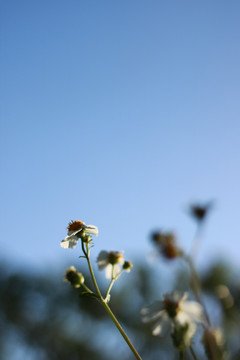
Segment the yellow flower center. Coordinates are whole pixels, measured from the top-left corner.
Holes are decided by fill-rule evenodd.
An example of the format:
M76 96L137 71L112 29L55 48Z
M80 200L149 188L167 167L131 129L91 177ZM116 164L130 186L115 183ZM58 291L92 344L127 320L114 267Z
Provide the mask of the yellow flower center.
M75 221L72 220L68 225L67 230L70 231L76 231L81 229L83 224L84 223L79 220Z

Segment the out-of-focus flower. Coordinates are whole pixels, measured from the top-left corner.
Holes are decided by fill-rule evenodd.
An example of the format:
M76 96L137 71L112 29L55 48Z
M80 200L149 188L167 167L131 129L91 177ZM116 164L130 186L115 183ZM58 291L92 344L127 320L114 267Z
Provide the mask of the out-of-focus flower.
M228 287L226 285L222 284L221 284L217 286L215 291L218 298L219 299L224 310L226 310L230 308L234 305L234 300L230 292Z
M182 255L182 251L177 247L176 243L176 239L174 233L173 233L156 232L152 234L152 240L155 245L162 255L167 259L173 259Z
M215 359L222 360L226 359L226 352L224 348L224 343L225 343L223 334L221 329L217 328L214 328L210 329L205 327L202 339L202 343L204 347L206 354L209 358L210 359Z
M196 332L197 328L196 322L203 322L203 311L202 306L198 303L194 301L187 301L187 293L182 294L182 293L175 291L173 293L165 294L163 301L158 301L147 307L145 307L141 310L142 318L142 322L154 322L152 330L152 334L161 336L165 335L168 331L172 330L172 335L176 334L176 331L182 331L182 336L185 346L189 346L192 338Z
M66 271L64 276L64 280L69 281L73 287L78 288L84 283L84 276L80 273L78 272L74 266L70 266Z
M123 270L128 271L126 272L130 272L133 266L132 262L130 261L125 261L123 264Z
M111 279L115 278L121 271L121 269L120 265L124 265L124 261L123 252L113 251L108 252L104 250L99 253L97 260L97 263L100 271L105 269L106 273L106 278Z
M195 205L190 205L190 210L189 208L190 214L191 215L199 222L199 223L203 221L206 217L209 212L210 209L212 208L213 204L214 203L210 202L205 205L193 204Z
M74 249L79 239L83 233L95 235L97 236L98 234L98 229L96 226L92 225L87 225L83 222L79 220L73 221L73 220L68 224L67 231L68 231L67 235L64 240L61 241L60 246L64 248L69 248Z

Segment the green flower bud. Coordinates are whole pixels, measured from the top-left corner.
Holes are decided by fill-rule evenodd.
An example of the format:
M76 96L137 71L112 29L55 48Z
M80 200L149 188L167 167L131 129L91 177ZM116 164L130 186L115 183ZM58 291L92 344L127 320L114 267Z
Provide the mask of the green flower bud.
M123 270L124 270L128 272L130 272L133 266L132 262L130 261L125 261L123 265Z
M70 282L73 287L78 288L84 283L84 276L80 273L79 273L73 265L66 270L64 278L65 280Z

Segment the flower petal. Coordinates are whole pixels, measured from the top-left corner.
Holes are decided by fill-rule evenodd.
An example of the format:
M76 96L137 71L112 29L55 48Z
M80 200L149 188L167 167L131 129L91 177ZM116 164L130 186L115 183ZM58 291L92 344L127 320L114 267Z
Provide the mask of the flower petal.
M102 270L106 268L108 264L108 252L103 250L99 253L99 254L97 258L97 263L100 271L101 270Z
M154 320L161 316L161 314L163 311L164 307L164 303L162 301L158 301L154 303L147 307L145 307L141 309L141 313L143 316L142 321L145 322L149 322Z
M194 301L186 301L182 303L181 303L180 307L182 310L182 311L186 313L194 320L201 322L203 321L203 310L202 306L198 303Z
M98 236L98 227L93 225L87 225L83 224L83 227L86 233L91 234Z
M157 335L161 336L164 336L170 329L171 325L171 321L165 312L162 312L162 316L160 318L155 324L152 329L152 333L155 337Z
M78 242L78 237L76 236L68 236L63 240L62 240L60 244L62 248L71 248L71 249L75 248L75 247Z
M112 265L111 264L107 264L105 271L105 275L107 279L112 279Z
M121 269L119 265L118 264L114 264L116 265L113 265L113 278L114 278L120 273Z

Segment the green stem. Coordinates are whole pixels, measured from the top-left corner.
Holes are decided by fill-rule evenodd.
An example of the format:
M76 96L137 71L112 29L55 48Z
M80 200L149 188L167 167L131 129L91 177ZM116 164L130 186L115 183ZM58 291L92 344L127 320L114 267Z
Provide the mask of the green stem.
M180 350L179 351L179 360L183 360L184 358L184 352Z
M107 301L107 299L111 290L113 285L115 281L115 279L112 279L106 293L105 297L105 301Z
M113 275L113 266L112 269L112 279L107 290L105 298L105 302L107 300L108 296L109 295L113 285L114 285L114 282L118 279L121 274L122 274L123 270L121 270L114 278Z
M190 351L194 360L198 360L197 355L196 357L195 351L194 351L192 346L190 346Z
M205 317L209 326L211 325L209 317L205 306L202 300L201 291L200 279L199 278L192 261L190 257L188 256L183 257L189 266L192 277L192 289L197 300L202 306L204 311Z
M108 313L114 323L124 339L135 356L137 360L142 360L142 359L138 353L128 337L123 329L115 316L108 305L105 301L101 299L101 301L104 307Z
M83 287L88 293L93 294L94 294L93 290L92 292L84 283L80 286Z
M87 251L85 251L85 254L88 264L91 276L94 286L101 301L103 300L102 295L98 287L94 274L91 264L89 256L89 251L88 242L86 245Z
M82 248L87 260L91 276L91 277L100 301L108 313L112 320L124 339L135 356L138 360L142 360L142 359L131 342L115 316L112 312L106 301L102 296L97 284L95 277L90 260L89 255L89 250L88 243L86 243L86 247L87 251L86 251L82 241Z

